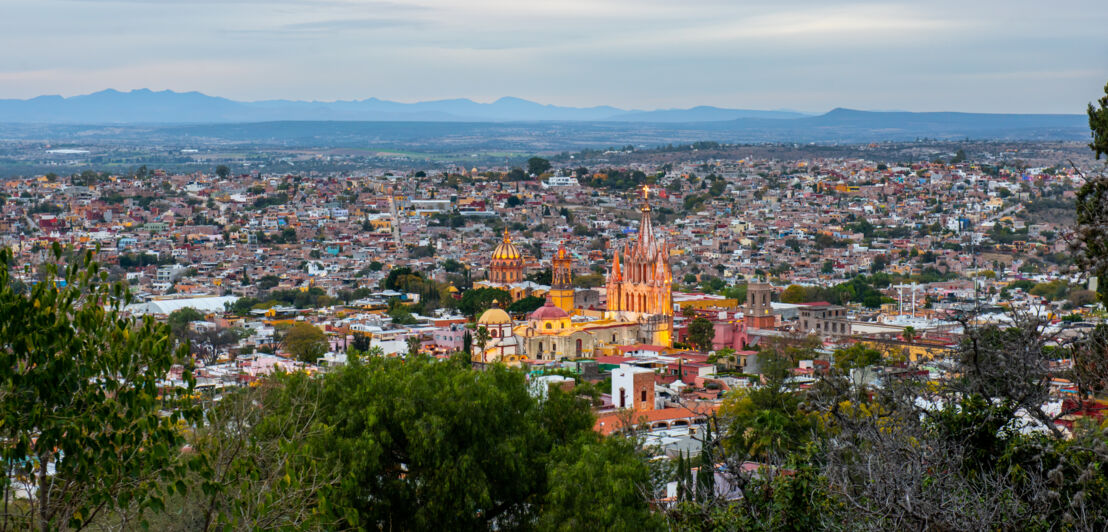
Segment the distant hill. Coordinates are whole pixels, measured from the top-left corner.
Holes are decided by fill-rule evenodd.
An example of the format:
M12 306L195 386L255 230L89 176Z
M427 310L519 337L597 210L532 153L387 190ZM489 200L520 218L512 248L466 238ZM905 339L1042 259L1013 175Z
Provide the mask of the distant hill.
M555 106L506 97L487 104L459 98L406 104L372 98L354 101L318 102L279 100L241 102L194 92L152 91L144 89L125 92L109 90L76 97L43 96L26 100L0 100L0 133L8 138L41 139L131 139L198 140L277 143L282 145L405 146L443 146L502 149L556 150L590 146L651 145L702 140L728 142L858 142L925 139L1081 140L1088 137L1087 118L1083 115L997 114L938 112L866 111L839 108L818 116L789 111L761 111L700 106L688 109L626 110L608 106L582 108Z
M519 98L505 97L490 103L480 103L467 99L452 99L411 103L394 102L375 98L333 102L274 100L243 102L192 92L156 91L142 89L125 92L110 89L90 94L65 98L56 95L42 96L26 100L10 99L0 100L0 123L82 124L138 124L235 123L270 121L417 121L424 122L593 121L671 122L721 121L744 117L777 118L798 118L806 115L785 111L759 111L701 106L693 108L650 111L625 110L609 106L581 108L540 104Z

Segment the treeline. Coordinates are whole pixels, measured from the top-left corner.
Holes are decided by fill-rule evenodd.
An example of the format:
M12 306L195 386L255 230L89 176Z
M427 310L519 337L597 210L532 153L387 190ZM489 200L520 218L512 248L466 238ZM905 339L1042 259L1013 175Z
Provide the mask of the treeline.
M825 302L842 305L852 303L859 303L868 308L879 308L881 304L890 301L877 287L885 287L889 285L889 276L882 274L871 276L859 276L849 281L829 287L790 285L779 296L780 302L789 303Z

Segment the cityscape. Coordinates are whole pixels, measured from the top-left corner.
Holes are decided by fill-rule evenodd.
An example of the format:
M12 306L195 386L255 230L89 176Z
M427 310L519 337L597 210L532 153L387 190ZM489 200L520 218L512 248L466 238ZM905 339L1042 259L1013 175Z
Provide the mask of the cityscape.
M684 13L655 3L509 6L284 1L264 7L238 1L214 9L227 18L218 23L186 4L135 1L127 20L165 25L160 41L138 26L91 37L84 24L126 11L111 1L69 6L58 24L88 38L80 69L26 32L44 24L50 8L15 1L14 17L25 25L0 41L38 43L22 63L0 66L0 530L1106 530L1108 525L1108 85L1103 63L1073 67L1078 44L1108 53L1108 41L1070 6L970 26L946 13L896 5L730 6L694 1ZM886 81L850 73L923 32L947 38L905 64L887 62ZM1037 28L1034 17L1072 23L1072 35L1008 51L1004 28ZM621 91L608 76L636 80L657 68L689 76L690 87L666 79ZM793 54L795 47L830 62L852 57L832 75ZM760 88L720 67L738 61L765 78ZM187 51L172 18L211 41ZM973 85L957 71L988 63L999 69ZM562 79L535 77L532 53ZM356 58L374 66L372 74L335 66ZM333 86L310 87L292 76L330 77ZM904 88L920 75L932 83L926 95ZM489 96L492 79L523 97ZM550 30L531 16L580 25ZM804 81L827 84L825 94L794 87ZM515 63L521 76L499 79L495 72ZM649 28L670 50L636 36ZM994 98L1000 79L1021 86ZM703 53L674 63L678 50ZM396 52L371 59L362 49ZM963 40L967 26L984 40ZM546 43L569 35L581 43Z

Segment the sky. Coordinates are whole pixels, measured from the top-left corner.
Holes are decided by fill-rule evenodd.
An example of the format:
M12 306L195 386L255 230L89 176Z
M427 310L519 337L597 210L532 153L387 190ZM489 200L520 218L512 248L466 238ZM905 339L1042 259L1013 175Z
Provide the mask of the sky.
M507 95L550 104L577 106L609 105L631 109L683 108L700 105L753 109L788 109L819 112L838 107L879 110L1051 113L1079 113L1103 92L1108 79L1108 11L1101 0L883 0L843 2L832 0L402 0L0 0L0 98L28 98L44 94L78 95L110 88L197 91L238 100L292 99L319 100L379 98L406 102L453 98L491 101Z

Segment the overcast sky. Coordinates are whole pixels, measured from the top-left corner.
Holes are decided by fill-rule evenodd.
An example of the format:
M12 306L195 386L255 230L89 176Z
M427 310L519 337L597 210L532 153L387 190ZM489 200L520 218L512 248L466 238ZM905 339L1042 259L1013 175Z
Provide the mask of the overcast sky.
M602 105L646 109L712 105L737 108L823 111L836 107L883 110L1077 113L1101 93L1108 78L1108 8L1103 0L940 0L839 2L832 0L403 0L0 0L0 98L25 98L43 94L76 95L109 88L194 90L240 100L283 99L320 100L378 98L407 101L465 97L484 102L511 95L551 104L581 106Z

